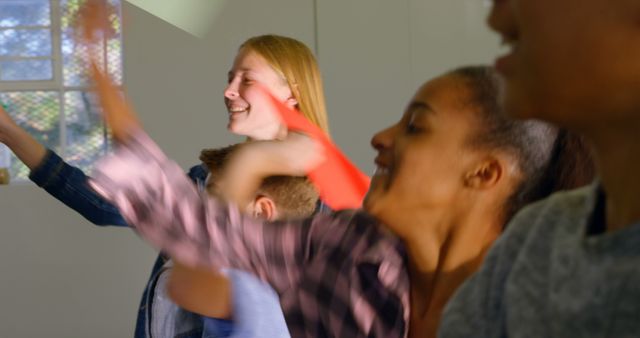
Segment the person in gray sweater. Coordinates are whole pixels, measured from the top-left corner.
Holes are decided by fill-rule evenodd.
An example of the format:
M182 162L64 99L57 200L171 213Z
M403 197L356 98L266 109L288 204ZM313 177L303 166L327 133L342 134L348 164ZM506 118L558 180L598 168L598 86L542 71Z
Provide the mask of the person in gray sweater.
M494 0L488 23L513 47L511 52L496 61L496 66L506 81L504 103L506 111L513 117L542 119L570 129L583 135L591 145L599 177L591 186L569 192L559 193L526 208L516 215L501 238L496 241L479 271L462 285L446 307L438 337L640 337L640 179L640 68L640 1L578 0Z

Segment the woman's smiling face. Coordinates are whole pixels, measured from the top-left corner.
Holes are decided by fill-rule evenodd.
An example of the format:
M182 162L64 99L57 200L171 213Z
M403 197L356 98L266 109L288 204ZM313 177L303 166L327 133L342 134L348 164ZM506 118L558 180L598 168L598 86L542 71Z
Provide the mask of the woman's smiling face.
M263 99L264 95L259 94L257 83L269 91L277 98L293 106L296 100L292 98L292 93L285 80L280 74L276 73L263 57L252 51L242 48L239 52L234 62L233 68L229 71L228 84L224 92L225 102L229 116L228 129L235 134L244 135L254 139L273 139L280 129L281 123L276 112L272 111L272 105Z
M410 235L410 228L414 215L429 215L434 223L450 218L455 211L452 206L464 197L464 177L479 152L468 146L468 141L475 131L476 121L468 101L469 90L459 76L446 75L428 82L420 88L412 99L399 122L377 133L372 139L371 144L378 152L376 159L377 170L373 177L370 189L364 201L364 208L379 219L402 237Z

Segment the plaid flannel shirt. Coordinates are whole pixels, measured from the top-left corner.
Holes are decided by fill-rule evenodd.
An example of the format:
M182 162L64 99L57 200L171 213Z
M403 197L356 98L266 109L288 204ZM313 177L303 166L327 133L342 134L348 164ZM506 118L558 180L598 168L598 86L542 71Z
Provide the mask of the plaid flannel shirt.
M386 231L374 218L361 211L343 211L330 214L320 214L304 220L268 222L245 215L235 207L199 192L185 176L181 168L167 157L144 132L140 131L112 155L102 160L97 166L90 184L100 194L117 205L125 219L132 224L140 235L175 259L192 266L216 268L234 268L248 271L271 284L279 295L291 337L407 337L409 310L409 281L406 269L406 255L400 240Z

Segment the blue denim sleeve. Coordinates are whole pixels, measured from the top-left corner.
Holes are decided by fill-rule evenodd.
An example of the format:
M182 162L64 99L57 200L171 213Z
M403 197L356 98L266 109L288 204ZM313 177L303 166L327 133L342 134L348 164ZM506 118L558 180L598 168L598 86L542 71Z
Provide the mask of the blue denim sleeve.
M82 170L68 164L54 152L52 150L48 150L41 164L30 173L29 178L36 184L57 199L83 216L93 224L103 226L107 225L122 226L128 226L117 208L112 204L104 199L93 191L87 184L88 178ZM189 177L195 182L200 185L204 183L207 173L206 169L202 165L198 165L191 168L189 172Z
M234 326L233 321L221 319L207 317L203 317L203 325L204 325L202 337L205 338L222 338L231 337L234 332Z
M191 167L187 174L192 181L197 185L199 191L203 191L205 188L206 179L209 173L208 168L203 164L199 164Z
M64 162L55 152L48 150L42 163L30 173L29 178L35 183L61 202L74 210L94 224L101 225L128 226L118 210L114 205L108 202L94 192L87 184L88 178L83 171Z

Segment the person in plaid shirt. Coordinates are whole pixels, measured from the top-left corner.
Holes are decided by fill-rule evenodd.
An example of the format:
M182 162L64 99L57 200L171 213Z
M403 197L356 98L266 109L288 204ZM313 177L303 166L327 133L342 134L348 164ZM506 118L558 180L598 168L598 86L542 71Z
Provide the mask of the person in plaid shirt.
M562 133L544 123L507 121L495 103L498 86L492 70L486 67L465 67L446 74L424 84L412 99L399 122L375 135L371 144L378 152L375 162L378 167L362 210L344 210L300 220L268 222L242 214L237 206L243 203L227 202L200 194L184 176L180 167L168 158L144 132L128 106L118 97L102 97L107 121L121 146L116 152L99 163L91 184L95 190L116 205L141 236L179 261L190 266L216 268L230 267L248 271L271 284L278 294L292 337L386 337L433 336L444 304L460 284L479 266L486 251L513 213L523 205L550 192L528 191L547 177L536 173L545 172L559 146ZM322 150L314 140L301 134L289 133L286 139L277 141L255 141L244 146L227 167L226 196L241 196L255 178L267 175L300 175L322 162Z
M315 337L330 336L353 337L405 337L408 316L408 277L405 267L405 254L400 240L380 227L375 219L361 211L343 211L298 221L266 222L244 214L233 204L228 204L213 198L206 198L181 180L185 178L180 167L167 159L157 146L141 131L137 131L115 155L99 165L92 182L97 192L117 204L122 213L142 236L163 248L176 260L191 266L230 267L250 271L269 283L279 295L291 337ZM138 168L139 175L123 180L117 175L133 167ZM172 183L163 187L161 181Z

